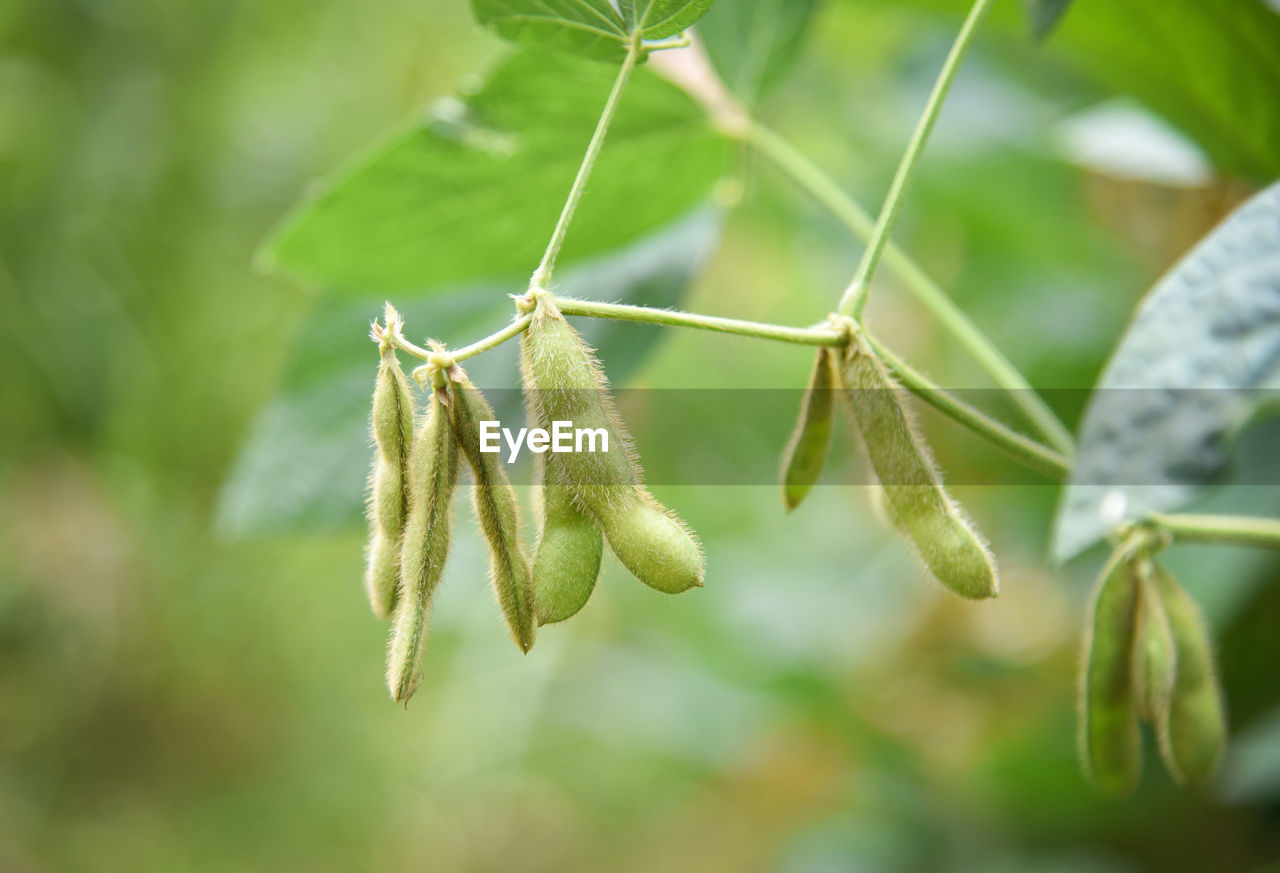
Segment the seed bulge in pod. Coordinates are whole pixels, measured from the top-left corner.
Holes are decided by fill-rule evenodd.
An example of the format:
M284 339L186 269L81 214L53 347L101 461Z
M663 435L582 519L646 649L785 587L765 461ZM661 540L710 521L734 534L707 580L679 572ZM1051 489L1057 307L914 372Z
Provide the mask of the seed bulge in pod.
M700 546L690 530L643 487L640 467L631 446L631 439L616 412L602 370L589 349L544 292L535 296L532 322L522 337L522 374L531 417L542 428L550 429L556 421L572 422L574 428L605 431L609 451L562 453L553 471L600 524L612 550L624 566L641 581L661 592L679 593L702 584L704 564Z
M1135 786L1141 770L1141 752L1136 695L1132 669L1138 606L1138 582L1132 561L1136 543L1130 539L1114 551L1103 570L1095 588L1084 640L1079 699L1080 752L1086 776L1099 792L1115 796L1127 795Z
M1183 784L1198 786L1207 783L1216 772L1225 747L1227 727L1222 695L1217 679L1212 650L1204 620L1197 606L1172 576L1157 563L1154 568L1153 580L1162 597L1172 634L1176 655L1176 676L1166 715L1158 730L1161 751L1166 767L1175 780Z
M541 489L541 509L542 523L532 571L535 613L539 624L549 624L563 621L573 616L585 606L595 586L600 569L603 549L603 534L594 517L578 503L572 491L566 486L554 483L557 477L545 475L545 468L559 463L556 455L543 455L544 483Z
M480 452L480 422L498 420L495 412L481 393L470 381L463 370L455 365L448 372L453 427L462 453L471 468L474 481L472 491L474 511L488 545L491 582L512 637L522 651L527 652L533 645L536 625L534 620L531 572L520 533L519 509L515 493L504 469L500 454Z
M842 390L882 491L884 513L909 540L931 573L955 593L974 599L998 596L999 585L995 559L972 523L945 490L931 453L901 399L901 391L870 347L856 336L843 365Z
M788 511L793 510L801 503L819 479L829 446L832 429L834 385L833 370L835 353L827 347L821 347L817 352L808 387L805 393L797 423L783 456L782 477L783 502Z
M387 682L392 698L398 702L406 702L418 688L432 599L441 577L451 543L452 523L452 500L458 473L458 454L442 388L432 392L429 408L415 435L410 460L410 508L401 545L399 592L388 653Z

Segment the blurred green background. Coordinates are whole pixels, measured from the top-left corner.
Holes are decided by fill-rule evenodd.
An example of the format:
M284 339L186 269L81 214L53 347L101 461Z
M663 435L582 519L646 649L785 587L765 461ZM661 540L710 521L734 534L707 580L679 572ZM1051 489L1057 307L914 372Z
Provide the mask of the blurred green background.
M482 543L465 520L436 607L423 687L406 712L389 702L381 680L385 630L368 612L360 585L364 531L351 513L276 531L230 530L218 521L221 489L291 363L325 351L293 340L334 312L357 343L380 301L343 301L252 271L253 251L311 180L509 51L473 25L464 0L16 0L0 7L0 871L507 871L1251 871L1280 859L1280 588L1273 558L1226 548L1175 548L1170 563L1212 616L1235 737L1220 780L1200 794L1175 789L1149 747L1142 786L1128 801L1101 801L1086 787L1075 762L1073 699L1082 608L1098 553L1054 570L1043 560L1056 487L957 488L1001 556L1005 582L998 602L966 604L938 589L873 517L860 488L822 487L793 516L783 516L775 487L662 487L659 494L702 535L710 567L706 588L674 599L644 589L610 560L590 606L569 625L545 629L527 658L510 645L484 582ZM1142 3L1079 1L1047 48L1029 41L1017 2L1004 0L974 50L940 123L898 236L1040 387L1089 387L1144 289L1243 195L1280 174L1278 139L1256 148L1280 111L1280 90L1207 75L1247 33L1215 37L1172 3L1162 33L1128 31ZM867 204L877 204L965 5L844 1L818 8L797 67L761 113ZM757 158L737 156L731 174L743 196L682 304L697 311L805 325L828 312L860 253L838 224ZM659 387L792 387L805 381L810 353L736 338L663 331L626 383ZM1142 105L1182 133L1173 179L1156 179L1138 136L1138 173L1091 160L1089 111L1118 98L1132 115ZM868 314L888 341L950 386L987 383L902 289L886 278ZM965 432L926 414L923 421L951 478L972 481L1008 462ZM637 421L642 455L673 452L662 422ZM366 386L333 386L334 408L362 407L377 363L370 346ZM1147 61L1164 57L1207 90L1186 93ZM440 337L460 346L503 322L501 306L465 334ZM410 336L435 333L426 302ZM1268 500L1239 489L1215 500ZM489 379L514 386L509 367Z

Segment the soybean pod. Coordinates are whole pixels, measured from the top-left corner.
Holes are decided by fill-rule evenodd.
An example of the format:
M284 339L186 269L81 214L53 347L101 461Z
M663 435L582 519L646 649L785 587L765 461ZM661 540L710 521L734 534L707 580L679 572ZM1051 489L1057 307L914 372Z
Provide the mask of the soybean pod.
M1206 783L1216 771L1224 750L1227 728L1222 696L1215 669L1212 649L1207 630L1199 608L1167 570L1156 563L1153 574L1153 580L1163 599L1176 653L1176 674L1165 718L1157 725L1162 756L1170 773L1179 784L1198 785Z
M1141 546L1136 540L1128 540L1115 550L1102 570L1094 591L1084 639L1079 697L1079 744L1085 772L1091 783L1102 793L1118 796L1132 792L1141 771L1141 752L1137 702L1132 665L1134 654L1139 593L1137 576L1132 561L1134 551Z
M517 499L498 454L480 452L480 422L498 420L488 402L457 365L452 365L447 372L453 427L459 446L471 469L474 481L472 492L474 511L488 545L491 583L513 639L522 651L527 652L533 645L535 633L530 567L520 534L520 517Z
M396 604L401 538L409 507L409 454L413 436L414 402L408 381L400 366L394 348L381 338L384 334L375 326L375 335L380 338L380 361L373 399L371 429L375 450L370 480L368 511L370 534L364 583L372 611L380 618L389 618ZM399 315L388 306L388 324L394 324Z
M788 511L794 510L805 498L820 477L831 438L835 381L833 371L835 353L828 347L819 347L807 389L804 395L798 421L783 455L782 476L783 502Z
M966 515L946 492L931 453L902 400L902 392L873 351L858 333L854 335L843 364L841 388L879 483L884 512L893 524L906 535L930 572L944 585L964 597L975 599L996 597L999 589L998 575L993 555Z
M595 519L567 486L559 483L559 477L546 471L558 463L554 454L540 457L543 471L541 494L541 526L532 570L535 613L539 624L550 624L566 620L579 612L586 604L595 586L600 570L603 548L603 534Z
M431 602L441 577L451 542L453 509L452 502L458 471L458 455L443 389L435 389L432 393L428 411L415 436L410 464L410 509L401 546L399 593L388 654L387 681L392 699L404 703L418 688L421 678L421 664L428 628Z

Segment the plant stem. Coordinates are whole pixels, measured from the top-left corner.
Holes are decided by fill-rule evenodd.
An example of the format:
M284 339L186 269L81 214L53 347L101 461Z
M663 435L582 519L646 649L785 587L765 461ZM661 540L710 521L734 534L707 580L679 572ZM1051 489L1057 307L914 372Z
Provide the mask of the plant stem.
M562 298L555 298L556 305L564 315L622 320L639 323L689 328L809 346L843 346L848 340L847 333L827 324L804 328L793 327L633 305ZM909 366L868 334L867 339L876 353L908 389L938 410L994 444L1016 460L1055 479L1063 479L1070 470L1070 462L1055 451L1014 431L954 397ZM530 324L533 314L524 314L489 336L447 354L453 361L459 362L492 349L521 334ZM412 343L395 331L390 340L397 348L423 360L430 361L433 353Z
M518 317L505 327L489 336L449 354L457 362L471 358L496 347L521 334L527 329L533 318L532 314L526 314Z
M1170 515L1156 514L1151 518L1160 528L1172 535L1175 542L1222 543L1280 549L1280 520L1243 516L1189 515L1177 514Z
M992 0L975 0L938 77L911 139L902 157L871 237L853 280L843 295L838 308L840 314L860 318L866 303L870 283L887 244L921 155L944 102L981 19Z
M541 262L531 277L530 288L546 288L550 282L560 250L604 142L609 127L616 113L622 93L637 63L642 51L642 34L638 31L633 36L627 54L597 123L596 127Z
M938 320L942 325L1009 396L1039 433L1057 450L1068 457L1074 454L1074 442L1070 433L1021 373L927 273L890 240L884 248L883 262ZM742 130L742 140L767 158L829 211L860 239L869 240L875 229L875 222L866 210L849 196L835 181L780 135L753 120Z
M911 367L873 337L863 333L873 350L908 390L939 411L991 442L1015 460L1056 480L1064 480L1069 473L1071 466L1069 459L1050 448L1019 433L956 398Z
M826 326L799 328L640 306L561 298L555 298L556 306L566 315L614 319L650 324L692 328L811 346L837 346L845 343L845 336L837 329Z

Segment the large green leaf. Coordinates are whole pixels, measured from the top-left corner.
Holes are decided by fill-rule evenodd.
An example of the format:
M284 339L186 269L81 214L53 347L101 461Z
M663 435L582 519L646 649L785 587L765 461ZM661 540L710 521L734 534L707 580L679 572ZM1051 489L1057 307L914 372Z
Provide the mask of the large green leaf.
M367 337L367 323L381 312L380 300L328 303L303 331L279 395L258 416L224 486L218 506L218 527L233 537L302 530L334 530L354 525L360 517L370 454L367 425L377 354ZM719 214L704 207L643 240L565 271L557 288L566 295L662 307L676 306L682 291L716 245L721 223ZM410 334L419 341L427 334L460 346L498 328L512 310L506 285L488 284L417 298L401 306ZM585 319L578 324L588 341L597 346L610 378L621 383L639 363L661 332L635 324ZM510 342L465 364L477 385L502 389L516 385L518 343ZM519 391L498 390L491 398L501 418L523 418Z
M1147 296L1101 377L1085 412L1074 470L1062 498L1054 535L1054 554L1065 560L1103 536L1111 516L1138 518L1151 511L1168 511L1184 504L1227 473L1232 437L1264 406L1280 401L1280 212L1279 183L1249 201L1204 240Z
M472 10L476 20L506 39L519 44L573 52L595 58L615 60L625 56L632 32L641 31L645 39L660 39L680 32L698 20L712 4L712 0L623 0L617 8L607 0L472 0Z
M782 79L794 64L800 52L809 23L821 0L735 0L721 3L711 10L697 27L714 65L730 91L747 106L754 105L763 93Z
M483 89L465 101L450 101L323 185L294 210L264 250L264 261L294 275L350 294L437 290L480 279L531 274L551 233L613 81L610 68L566 55L524 52L512 56L495 71ZM698 106L681 91L642 68L630 83L562 253L562 264L617 247L674 219L705 199L724 166L725 148Z
M1266 184L1280 176L1280 13L1270 0L1093 0L1072 3L1040 58L1025 52L1027 22L1019 3L994 4L981 32L988 47L995 48L991 35L1003 33L1014 56L1022 63L1038 63L1061 70L1063 64L1107 91L1133 96L1200 145L1221 170ZM957 26L964 7L953 0L908 0L910 6L929 10ZM877 2L898 9L903 0L855 0L859 3Z
M1280 14L1261 0L1110 0L1078 4L1062 23L1056 45L1080 60L1097 79L1111 88L1133 94L1197 141L1228 171L1269 182L1280 174Z

